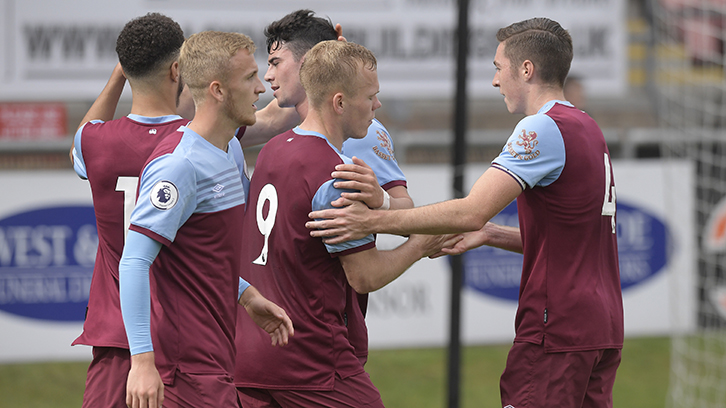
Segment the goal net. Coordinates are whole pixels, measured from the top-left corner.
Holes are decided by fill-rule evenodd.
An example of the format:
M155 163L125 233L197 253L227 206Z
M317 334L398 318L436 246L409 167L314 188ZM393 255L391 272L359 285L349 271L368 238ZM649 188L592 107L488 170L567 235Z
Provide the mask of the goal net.
M652 89L657 101L657 111L662 133L661 153L664 158L685 158L691 160L696 167L695 192L697 247L696 288L674 288L674 290L696 290L697 307L696 328L694 333L675 333L672 338L671 381L667 404L668 408L726 408L726 275L726 166L726 57L724 51L726 40L726 0L650 0L654 33Z

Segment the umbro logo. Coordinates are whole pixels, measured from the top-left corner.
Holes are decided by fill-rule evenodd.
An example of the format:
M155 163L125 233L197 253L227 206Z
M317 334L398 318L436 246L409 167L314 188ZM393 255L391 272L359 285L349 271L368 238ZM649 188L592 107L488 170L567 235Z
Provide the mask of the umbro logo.
M515 407L511 405L508 405L503 408L515 408Z
M216 193L218 193L224 189L224 186L220 184L217 184L212 190Z

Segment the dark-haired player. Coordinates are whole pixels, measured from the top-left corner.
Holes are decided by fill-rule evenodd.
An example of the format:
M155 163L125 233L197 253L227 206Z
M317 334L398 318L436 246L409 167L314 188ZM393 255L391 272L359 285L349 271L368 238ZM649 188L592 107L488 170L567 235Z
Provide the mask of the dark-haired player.
M524 258L518 309L515 323L516 335L500 384L503 407L522 407L612 408L612 391L623 344L623 310L617 253L615 184L608 149L600 129L591 117L565 100L563 87L573 56L571 35L556 22L546 18L532 18L500 29L497 34L498 45L494 61L496 71L492 84L498 88L510 113L525 113L492 166L477 181L467 197L407 210L372 211L354 202L339 200L334 206L351 204L347 208L313 212L310 217L326 220L308 222L312 235L333 237L325 240L330 244L363 237L375 232L400 234L472 231L450 253L459 253L484 244L523 253ZM501 227L487 222L516 198L520 228Z
M125 407L126 379L130 366L129 349L119 306L118 268L130 217L135 204L139 173L149 155L162 139L189 121L175 114L182 85L179 75L177 59L184 37L181 27L171 19L158 13L151 13L127 23L117 38L116 50L120 61L106 87L97 101L88 112L76 134L72 151L74 167L79 176L88 179L91 186L99 240L83 332L73 344L93 345L93 360L89 368L82 407ZM130 82L133 98L131 112L127 117L107 122L92 119L112 117L126 79Z
M300 69L305 53L319 42L339 39L341 32L329 20L315 15L312 10L302 9L290 13L268 25L265 30L268 59L268 68L264 78L271 86L274 97L280 107L293 107L303 120L309 111L309 102L300 80ZM350 138L343 143L342 154L352 158L354 162L341 164L333 176L340 179L338 187L358 191L344 193L351 198L364 202L371 208L409 208L414 205L408 193L406 179L394 156L393 143L388 131L379 121L374 119L363 139ZM359 294L348 286L346 309L348 336L359 359L365 364L368 354L368 333L364 318L367 307L368 294ZM240 358L237 366L244 370L245 362ZM239 319L247 319L241 313Z

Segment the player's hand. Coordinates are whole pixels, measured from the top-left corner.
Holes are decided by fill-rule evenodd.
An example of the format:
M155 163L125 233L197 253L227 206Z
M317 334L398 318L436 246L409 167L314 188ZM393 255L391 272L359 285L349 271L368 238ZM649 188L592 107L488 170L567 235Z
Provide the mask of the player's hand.
M338 22L335 26L335 30L338 37L337 38L338 42L339 41L347 42L346 38L343 35L342 31L342 27Z
M306 227L311 230L310 235L313 237L322 237L324 242L330 244L336 244L365 237L374 232L367 228L368 217L372 216L375 211L370 209L364 204L358 201L352 201L344 197L342 197L332 203L336 207L343 207L316 211L310 213L309 217L315 221L306 222Z
M331 177L344 180L334 182L334 187L341 189L355 190L359 192L343 192L341 196L353 201L359 201L363 202L370 208L375 209L381 207L384 203L384 191L380 186L373 170L362 160L354 156L352 159L355 164L341 164L336 166L335 171L331 173Z
M455 246L464 238L462 234L425 235L412 234L410 237L408 242L412 244L417 245L421 248L422 253L422 257L431 257L436 254L441 253L442 248Z
M447 255L459 255L471 249L476 248L485 244L487 240L486 227L479 230L460 234L458 235L462 238L454 242L452 241L447 245L443 245L440 251L428 256L432 259Z
M164 399L164 386L159 374L155 366L154 356L154 352L148 352L131 356L131 367L128 375L127 386L126 403L129 408L157 408L161 407Z
M249 286L243 293L239 302L245 309L254 322L271 336L271 341L273 346L279 345L283 346L288 344L289 337L294 336L294 328L291 320L283 309L260 294L255 287Z

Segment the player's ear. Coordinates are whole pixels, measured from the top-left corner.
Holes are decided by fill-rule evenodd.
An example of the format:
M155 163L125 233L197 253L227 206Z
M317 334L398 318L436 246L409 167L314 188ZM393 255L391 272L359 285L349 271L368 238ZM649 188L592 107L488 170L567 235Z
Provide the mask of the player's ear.
M219 81L212 81L209 85L207 89L210 96L220 103L223 103L226 95L226 90L224 89Z
M171 65L170 67L170 71L169 72L171 80L176 83L180 80L180 74L178 61L174 61Z
M333 96L332 102L333 106L333 110L338 114L342 114L344 111L344 97L343 93L339 92Z
M526 81L530 80L533 76L534 72L534 64L529 60L525 60L522 64L521 68L521 72L522 72L524 80Z

